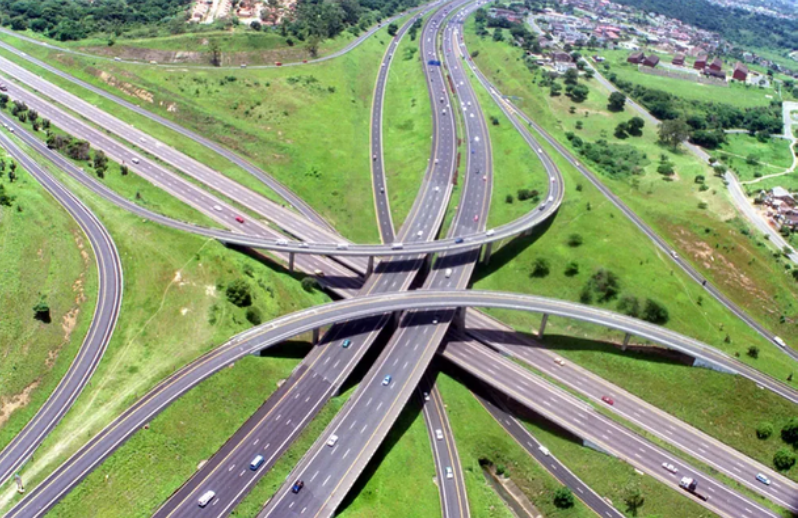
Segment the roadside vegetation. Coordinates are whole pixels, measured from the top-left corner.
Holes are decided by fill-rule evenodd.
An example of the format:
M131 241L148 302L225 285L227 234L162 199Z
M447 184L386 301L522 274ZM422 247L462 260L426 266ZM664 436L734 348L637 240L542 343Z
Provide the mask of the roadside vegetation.
M430 100L423 72L424 62L420 53L418 35L407 32L392 58L385 93L383 109L383 149L385 173L391 211L396 232L402 226L420 189L431 155L432 119Z
M342 58L315 65L261 70L203 70L187 75L179 69L145 69L139 66L115 63L101 72L91 63L79 57L65 55L11 38L5 40L85 80L111 91L215 140L248 158L286 185L317 210L349 239L362 242L378 242L376 225L364 225L359 222L375 220L371 189L368 142L371 100L376 73L389 36L384 29ZM259 181L222 158L160 126L104 100L19 60L12 53L0 52L4 56L34 70L45 78L146 131L247 186L274 198L274 194ZM313 146L299 145L311 141Z
M56 173L61 180L93 209L114 236L122 258L125 282L122 312L112 340L91 382L74 406L21 472L24 482L29 489L116 416L168 374L255 323L329 300L320 292L303 290L298 279L279 268L236 253L215 242L169 229L144 221L90 195L72 180ZM225 417L214 417L216 411L231 415L246 416L248 409L225 403L223 407L211 405L204 408L209 421L224 421ZM7 484L0 498L0 507L5 510L19 497ZM172 446L171 441L162 441L151 450L155 457L169 456L162 448ZM186 410L173 415L197 415ZM165 426L181 428L185 424L171 423ZM225 430L216 429L217 437L225 436Z
M745 134L733 134L726 137L727 142L722 145L713 154L737 174L738 178L742 181L748 181L776 174L783 173L793 164L793 158L790 148L792 142L779 138L769 138L763 142L756 138ZM792 184L790 174L779 178ZM751 187L757 187L755 182Z
M52 392L68 368L84 340L97 300L98 279L94 255L86 236L74 220L44 188L9 156L0 153L0 285L0 367L0 450L4 447L36 413Z

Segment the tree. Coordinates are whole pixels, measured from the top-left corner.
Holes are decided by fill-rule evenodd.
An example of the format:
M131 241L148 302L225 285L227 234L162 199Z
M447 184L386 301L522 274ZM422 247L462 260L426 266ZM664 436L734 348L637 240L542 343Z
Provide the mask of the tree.
M6 108L8 104L9 98L7 94L0 94L0 108L5 109L7 109Z
M262 27L261 23L256 20L253 20L250 25L251 29L252 29L256 31L261 31Z
M794 445L798 443L798 418L791 418L784 426L781 431L782 440L791 445Z
M562 91L562 87L559 83L555 82L552 82L550 88L550 96L555 97L553 96L558 96L560 95Z
M42 295L38 303L32 308L34 312L34 319L38 320L44 323L49 324L51 321L50 308L46 301L46 296Z
M761 422L757 428L756 431L757 438L761 440L765 440L772 436L774 429L772 423L768 422Z
M212 65L217 67L221 66L222 59L222 55L220 46L219 42L215 39L211 39L209 44L210 58L210 62Z
M589 94L589 89L586 85L582 84L578 84L574 85L568 85L567 92L573 102L580 103L586 100Z
M262 316L260 310L254 307L251 307L247 309L245 316L250 323L255 326L262 324Z
M38 117L38 112L35 110L32 110L32 109L28 111L28 118L32 123L37 121Z
M496 28L493 33L493 41L497 42L501 42L504 41L504 37L503 32L501 28Z
M674 175L674 171L673 164L669 162L662 162L658 165L657 172L665 176L670 176Z
M129 169L127 165L126 164L122 164L120 167L120 172L122 176L127 176L129 172Z
M577 233L573 233L568 236L567 244L571 247L578 247L583 243L583 239L581 235Z
M684 120L678 119L674 119L672 120L665 120L660 124L659 133L659 141L663 144L675 148L689 136L689 127Z
M635 116L629 120L626 124L628 133L634 136L642 136L642 130L645 125L645 121L640 117Z
M621 121L616 127L614 131L614 136L619 139L626 139L628 136L627 132L628 130L627 123Z
M567 85L574 85L578 84L578 75L579 77L578 71L574 68L570 68L566 70L563 76L563 82Z
M641 310L640 302L638 298L634 296L630 295L626 295L620 299L617 307L620 312L624 314L635 318L639 317Z
M541 278L549 275L550 271L550 264L548 260L539 256L534 262L532 271L531 276Z
M508 204L512 204L514 200L514 198L512 194L507 194L505 198L505 202Z
M626 97L622 92L615 92L611 93L609 97L608 108L610 111L617 112L623 111L625 106L626 101Z
M228 284L226 291L227 299L233 304L239 307L246 307L251 305L252 301L249 284L245 281L241 279L238 279Z
M758 347L754 345L753 345L749 347L747 351L747 355L753 359L757 359L760 351Z
M608 301L616 298L620 290L620 284L618 276L611 271L603 268L601 268L592 276L588 283L592 290L600 295L599 301Z
M780 448L774 455L773 462L776 469L780 471L786 471L790 469L796 462L796 457L793 452L786 448Z
M392 37L394 37L397 33L399 28L397 24L395 23L390 23L387 29L387 33Z
M645 320L655 324L664 325L669 319L669 314L667 308L658 302L651 299L647 299L643 310L642 317Z
M0 184L0 206L10 207L14 201L15 197L10 195L6 193L4 184Z
M637 485L629 485L624 491L623 498L628 510L633 516L637 516L638 510L645 504L645 499L640 489Z
M565 270L564 272L566 276L571 277L576 276L579 272L579 266L577 262L575 261L569 261L566 265Z
M51 122L49 119L45 118L43 118L41 124L42 124L42 128L46 130L49 130L51 126Z
M570 489L565 487L561 487L556 490L554 494L554 498L553 502L557 508L564 509L570 508L574 506L574 497Z
M304 277L301 282L302 288L307 292L311 292L318 287L318 280L314 277Z
M314 58L318 56L318 50L321 39L318 35L311 35L307 40L306 46L309 53Z

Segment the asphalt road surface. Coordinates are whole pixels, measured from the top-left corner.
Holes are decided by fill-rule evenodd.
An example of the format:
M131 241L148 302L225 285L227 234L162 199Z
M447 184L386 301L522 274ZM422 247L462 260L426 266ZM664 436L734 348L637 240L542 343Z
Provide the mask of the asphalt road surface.
M123 273L119 254L111 236L96 216L81 202L39 165L21 152L6 134L0 133L0 145L57 200L78 224L86 237L95 257L98 270L98 298L89 328L78 353L62 379L40 409L19 433L0 453L0 483L4 483L30 456L71 407L91 377L101 359L112 336L118 317L123 295ZM0 122L10 121L5 114L0 114Z

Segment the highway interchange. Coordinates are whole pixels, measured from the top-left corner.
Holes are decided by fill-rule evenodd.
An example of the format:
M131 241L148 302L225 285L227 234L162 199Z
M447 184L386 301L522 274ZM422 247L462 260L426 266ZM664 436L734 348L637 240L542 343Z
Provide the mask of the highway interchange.
M681 473L694 473L715 497L701 504L723 516L777 516L768 510L594 411L591 407L495 353L511 354L600 403L600 394L612 393L619 402L610 409L643 427L787 509L796 510L796 486L792 482L576 366L555 367L551 354L539 347L520 346L512 330L476 311L455 309L468 306L510 308L581 319L645 338L697 358L695 363L741 375L796 403L796 391L704 344L650 324L581 305L528 296L465 291L481 252L489 256L491 243L528 231L554 214L563 197L562 176L526 128L531 127L588 176L589 172L490 86L468 58L460 32L461 20L478 5L460 0L430 13L419 36L423 60L441 60L444 66L424 65L433 114L433 139L428 169L408 219L394 236L382 159L382 103L392 55L414 17L410 18L387 48L375 87L370 139L375 205L383 245L357 245L346 242L309 207L266 174L215 144L228 158L255 175L295 207L297 213L246 188L1 57L0 69L26 86L9 83L9 96L26 102L67 132L91 141L92 145L234 232L199 227L152 213L115 194L40 144L31 146L97 193L134 212L173 227L218 238L224 242L267 249L275 257L310 274L325 272L320 280L344 300L283 317L238 336L170 376L95 437L22 500L7 516L41 516L115 449L180 395L236 359L307 331L333 325L293 374L206 465L156 512L156 516L226 516L277 459L342 384L381 334L388 343L346 404L263 511L260 516L331 516L346 496L411 396L424 386L421 399L433 446L444 517L470 515L451 428L446 424L442 401L426 373L435 353L522 404L668 484L679 482L659 467L666 460L678 463ZM547 168L550 189L540 205L520 219L490 232L486 229L492 183L491 148L485 120L464 66L466 62ZM58 389L51 398L65 397L56 416L44 413L28 426L39 428L38 440L27 441L24 454L7 447L0 456L0 468L7 456L11 472L18 467L65 413L99 361L117 315L119 302L110 296L110 314L98 312L93 323L104 331L101 338L88 339L75 363L74 389ZM465 165L458 179L463 187L455 217L445 239L437 239L452 189L459 152ZM6 137L0 137L4 146L52 192L67 192ZM233 200L282 229L292 239L248 215L244 231L236 218L242 212L225 199ZM612 516L608 504L593 494L576 495L601 515ZM102 133L52 102L78 110L82 117L116 134L125 144ZM114 284L121 299L121 274L101 269L101 282ZM211 505L199 510L196 498L211 487L217 494ZM426 265L431 269L421 289L406 291ZM247 464L259 452L268 458L260 471L247 470ZM766 472L775 483L765 488L752 479L751 472ZM148 154L204 184L209 191L183 179ZM94 246L96 254L113 260L112 244ZM457 151L456 109L466 146ZM584 494L584 485L572 476L567 485ZM298 478L308 483L297 495L290 488ZM66 207L82 205L70 194L61 201ZM30 135L16 125L16 134L31 145ZM649 237L668 251L667 245L649 229ZM445 432L440 450L434 429ZM439 6L430 4L417 13L422 16ZM456 473L448 480L444 468L454 466ZM339 437L333 447L326 444L333 432ZM49 102L30 92L28 87L50 98ZM513 436L521 443L517 422Z

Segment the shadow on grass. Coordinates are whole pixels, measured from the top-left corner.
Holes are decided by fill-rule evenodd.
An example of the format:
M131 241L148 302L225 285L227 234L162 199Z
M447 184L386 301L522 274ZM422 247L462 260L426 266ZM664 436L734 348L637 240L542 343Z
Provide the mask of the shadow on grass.
M553 223L556 216L556 213L534 228L529 236L521 235L517 236L492 254L488 264L479 263L472 280L472 284L480 281L506 266L511 261L533 244L545 234Z

